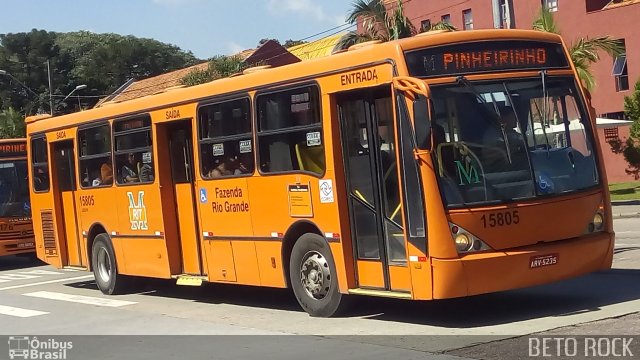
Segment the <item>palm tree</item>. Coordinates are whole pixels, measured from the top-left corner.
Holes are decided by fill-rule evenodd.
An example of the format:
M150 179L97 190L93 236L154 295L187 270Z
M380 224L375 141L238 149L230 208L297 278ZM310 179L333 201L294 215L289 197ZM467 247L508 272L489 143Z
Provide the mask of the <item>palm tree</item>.
M397 0L397 5L388 12L384 0L355 0L351 11L346 18L348 22L354 24L361 20L364 31L360 33L356 31L351 31L342 37L338 43L335 49L345 49L352 45L363 42L372 40L389 41L412 36L416 34L416 29L408 18L404 15L403 4L403 0Z
M607 36L599 36L592 38L580 38L570 45L569 51L570 57L576 68L579 77L586 88L591 91L596 85L594 76L590 71L590 65L600 59L599 52L601 49L614 58L624 53L624 48L621 41ZM538 16L534 21L533 28L535 30L560 34L558 27L554 20L552 12L547 7L542 7Z

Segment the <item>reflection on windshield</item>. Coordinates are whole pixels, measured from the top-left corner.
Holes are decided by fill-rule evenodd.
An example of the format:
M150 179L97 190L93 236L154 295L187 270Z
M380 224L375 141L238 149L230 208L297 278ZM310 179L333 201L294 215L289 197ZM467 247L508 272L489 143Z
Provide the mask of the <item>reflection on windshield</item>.
M462 80L456 85L434 87L432 91L434 107L436 114L433 129L435 143L434 154L443 195L449 207L477 203L500 202L544 195L565 193L591 187L599 183L592 143L593 139L585 113L575 96L576 92L573 78L551 78L547 76L544 85L540 79L472 83Z
M4 161L0 162L0 217L14 217L31 216L31 209L29 199L26 160L20 160L18 161Z

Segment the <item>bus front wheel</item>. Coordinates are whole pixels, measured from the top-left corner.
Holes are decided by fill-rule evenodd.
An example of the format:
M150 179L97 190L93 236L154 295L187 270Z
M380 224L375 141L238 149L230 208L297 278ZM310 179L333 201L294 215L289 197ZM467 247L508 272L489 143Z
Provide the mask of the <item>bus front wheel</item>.
M330 317L337 312L342 300L342 295L338 290L338 284L335 264L329 246L323 238L316 234L304 234L297 241L293 247L290 259L290 278L293 291L301 307L312 316L319 317Z
M122 292L125 286L125 279L123 275L118 274L117 265L115 255L111 241L107 234L102 233L96 236L92 248L92 263L93 271L96 283L101 292L108 295L114 295Z

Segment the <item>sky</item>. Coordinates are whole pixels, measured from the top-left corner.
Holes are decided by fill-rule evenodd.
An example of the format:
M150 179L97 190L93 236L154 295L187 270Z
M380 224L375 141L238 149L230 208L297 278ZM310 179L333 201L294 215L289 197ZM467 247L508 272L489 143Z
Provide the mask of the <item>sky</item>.
M230 55L245 49L257 47L259 41L264 38L276 38L282 43L289 39L309 41L350 29L344 18L351 7L351 0L234 0L230 1L216 0L61 0L56 1L40 0L2 0L0 8L0 34L26 32L34 29L59 32L68 32L84 30L96 33L114 33L152 39L177 46L186 51L191 51L198 59L207 59L217 55Z

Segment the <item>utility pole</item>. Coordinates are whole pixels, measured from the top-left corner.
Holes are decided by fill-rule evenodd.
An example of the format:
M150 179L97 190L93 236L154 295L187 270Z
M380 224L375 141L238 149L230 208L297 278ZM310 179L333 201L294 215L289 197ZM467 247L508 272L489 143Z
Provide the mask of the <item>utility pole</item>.
M47 61L48 77L50 97L50 102L51 116L53 116L54 112L53 104L52 87L52 83L50 67L50 62L48 59Z

